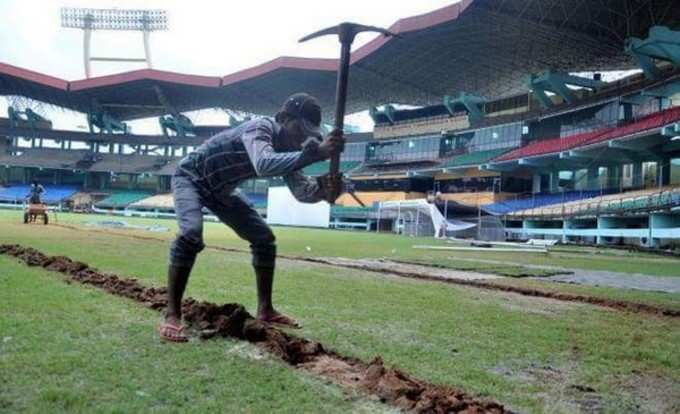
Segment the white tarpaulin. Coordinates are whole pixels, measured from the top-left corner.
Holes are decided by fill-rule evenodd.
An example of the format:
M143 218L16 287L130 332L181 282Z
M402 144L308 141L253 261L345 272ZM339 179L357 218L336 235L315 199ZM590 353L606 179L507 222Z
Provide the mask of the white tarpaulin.
M308 203L302 203L296 200L288 188L284 186L279 187L270 187L268 190L267 215L267 223L272 224L297 226L316 227L328 228L330 220L330 205L326 202L320 202L312 204Z

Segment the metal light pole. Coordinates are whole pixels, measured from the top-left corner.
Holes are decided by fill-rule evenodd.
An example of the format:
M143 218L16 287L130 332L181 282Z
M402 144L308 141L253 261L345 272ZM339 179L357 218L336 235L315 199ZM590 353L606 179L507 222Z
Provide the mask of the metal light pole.
M151 31L167 31L167 15L165 10L138 10L67 8L61 8L61 27L82 29L84 33L83 44L83 53L85 74L87 78L91 78L91 61L122 62L145 62L148 68L152 68L151 53L149 39ZM92 57L90 52L91 48L91 38L93 30L134 31L142 31L145 58L115 57Z

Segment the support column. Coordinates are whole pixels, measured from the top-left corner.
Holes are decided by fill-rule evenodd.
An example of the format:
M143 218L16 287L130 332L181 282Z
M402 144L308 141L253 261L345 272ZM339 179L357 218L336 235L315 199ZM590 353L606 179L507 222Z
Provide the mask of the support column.
M84 30L83 50L84 56L83 55L84 61L85 72L86 78L91 78L90 57L90 50L91 32L89 21L87 26Z
M657 183L661 186L666 186L670 185L671 171L671 157L665 157L657 163Z
M607 182L606 189L620 189L621 181L621 168L617 164L612 166L608 166L607 169L608 173L607 174Z
M587 190L593 191L594 190L599 190L599 168L597 167L592 167L587 169Z
M138 181L138 177L137 175L129 174L128 177L129 177L128 184L128 189L132 190L136 188L137 186Z
M559 187L559 171L555 170L550 172L550 186L549 190L552 194L553 193L559 192L560 188Z
M532 178L532 192L535 193L540 193L542 189L541 188L541 175L539 174L534 174Z
M643 176L642 178L643 172L642 163L640 162L636 162L634 163L633 164L633 174L632 183L633 187L637 188L642 187L643 183Z

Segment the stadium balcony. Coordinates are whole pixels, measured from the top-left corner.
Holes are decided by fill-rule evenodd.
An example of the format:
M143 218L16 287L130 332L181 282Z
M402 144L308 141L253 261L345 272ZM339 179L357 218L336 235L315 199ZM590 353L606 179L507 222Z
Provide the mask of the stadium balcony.
M438 165L438 161L413 161L411 162L403 162L381 163L376 162L370 163L365 163L354 170L351 173L352 178L358 178L364 176L372 176L397 175L406 176L410 173L421 171L431 170Z
M661 210L669 210L680 206L680 186L668 186L663 188L654 188L592 197L588 199L561 203L554 205L537 206L507 213L507 219L516 219L533 218L552 219L575 217L596 217L606 215L625 215L645 213Z
M36 129L25 127L11 127L0 122L0 136L14 137L18 137L26 139L44 139L62 141L67 141L89 143L116 143L130 145L171 145L180 147L183 146L197 146L202 144L210 135L203 135L192 137L186 137L155 135L127 134L100 134L81 131L67 130L41 129Z
M167 157L147 155L124 155L97 153L87 150L71 150L40 148L17 148L15 154L0 154L0 165L16 167L71 170L75 169L83 171L125 173L133 174L144 173L153 173L159 175L172 175L175 168L174 160Z
M151 192L130 190L131 191L122 190L113 193L104 199L95 204L95 207L103 209L123 209L136 202L151 196Z
M666 125L680 120L680 107L675 107L643 117L636 121L623 126L611 128L605 128L585 133L577 134L560 138L555 138L535 141L530 143L525 146L509 152L493 160L493 162L502 162L550 154L558 153L564 151L585 147L607 141L621 138L662 127Z
M470 127L468 116L465 114L454 116L447 115L440 115L414 120L399 121L392 124L380 124L375 126L373 134L374 138L381 139L421 135L434 133L438 134L446 130L456 130L465 129Z
M513 212L558 204L562 204L566 202L585 199L595 197L601 195L602 191L572 191L556 194L534 194L533 197L502 201L482 206L483 210L492 215L506 215Z
M75 169L80 161L89 151L77 150L70 151L55 149L44 149L20 148L14 155L6 154L0 154L0 165L18 167L39 168L62 169Z
M95 172L110 172L128 174L151 173L157 174L169 164L171 164L173 160L167 157L147 155L130 155L102 154L98 153L96 162L87 170Z
M304 174L310 176L320 176L325 174L329 172L330 161L324 161L312 164L304 168L303 171ZM362 163L359 161L340 161L340 171L343 173L350 173Z
M70 198L78 191L78 187L65 185L43 185L45 192L42 196L42 201L46 204L58 204ZM23 203L30 194L30 185L12 185L10 186L0 188L0 202L19 203Z
M451 169L473 167L487 162L500 156L509 150L505 149L495 149L493 150L479 151L455 156L441 161L443 162L437 167L444 169Z

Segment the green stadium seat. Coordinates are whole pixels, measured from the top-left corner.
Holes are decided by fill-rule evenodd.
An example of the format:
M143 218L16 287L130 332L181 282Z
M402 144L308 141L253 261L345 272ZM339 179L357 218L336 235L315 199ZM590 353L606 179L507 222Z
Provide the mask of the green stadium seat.
M119 191L121 192L116 192L110 195L96 204L96 208L104 208L109 209L124 208L133 203L141 200L148 197L152 194L151 192L139 191Z

